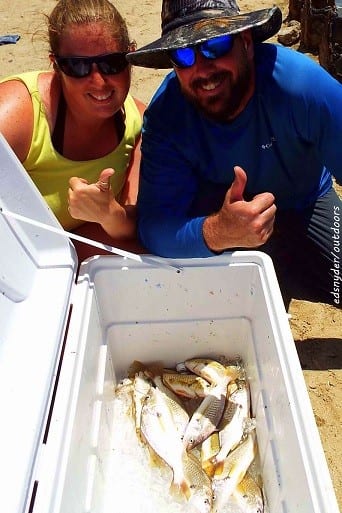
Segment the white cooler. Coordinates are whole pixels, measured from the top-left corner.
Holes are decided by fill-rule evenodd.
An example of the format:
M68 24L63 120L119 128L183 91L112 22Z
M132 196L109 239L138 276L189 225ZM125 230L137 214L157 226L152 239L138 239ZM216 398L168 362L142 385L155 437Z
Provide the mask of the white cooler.
M79 276L75 285L77 260L73 246L66 238L0 214L0 399L1 409L0 434L0 499L2 513L141 513L140 508L130 507L130 498L134 493L134 482L115 502L107 500L113 477L109 478L112 436L115 429L113 410L113 392L115 384L123 377L133 360L148 362L162 360L168 367L193 356L239 355L243 358L250 384L264 486L270 513L338 513L338 508L308 395L271 260L261 252L235 252L212 258L162 261L171 267L115 256L95 257L82 263ZM58 223L6 143L0 137L0 207L58 228ZM183 268L180 273L173 266Z

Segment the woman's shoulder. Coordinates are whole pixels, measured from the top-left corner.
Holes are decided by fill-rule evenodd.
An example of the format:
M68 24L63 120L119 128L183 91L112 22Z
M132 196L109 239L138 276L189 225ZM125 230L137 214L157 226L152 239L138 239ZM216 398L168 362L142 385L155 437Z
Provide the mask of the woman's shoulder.
M28 72L7 77L0 82L0 130L9 143L20 160L24 161L27 154L31 139L33 127L33 115L34 109L32 99L32 95L38 91L38 77L44 76L44 72ZM43 78L43 82L49 78Z
M53 74L52 72L36 71L32 72L26 72L6 77L0 80L0 101L2 105L5 102L15 103L17 108L21 108L22 102L31 102L32 94L36 93L40 88L41 83L45 90L47 85L50 86Z

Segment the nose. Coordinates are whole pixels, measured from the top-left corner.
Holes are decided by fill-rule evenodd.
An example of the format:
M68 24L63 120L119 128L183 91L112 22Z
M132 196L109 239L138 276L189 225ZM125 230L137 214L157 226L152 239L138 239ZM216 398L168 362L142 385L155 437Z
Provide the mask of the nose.
M203 56L201 52L196 49L196 57L195 61L194 66L196 69L196 71L205 71L213 67L214 65L215 60L206 58L207 57Z
M102 74L98 67L96 63L92 63L91 71L89 77L90 78L95 81L98 81L105 82L105 75Z

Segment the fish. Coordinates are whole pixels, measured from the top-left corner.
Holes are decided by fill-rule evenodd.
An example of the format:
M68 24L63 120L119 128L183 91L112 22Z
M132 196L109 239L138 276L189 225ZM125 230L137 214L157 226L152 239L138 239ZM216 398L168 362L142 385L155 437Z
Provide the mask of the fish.
M219 466L215 468L215 472L213 476L213 484L215 499L214 509L215 513L220 511L222 507L230 497L236 488L238 484L242 481L255 457L257 450L255 432L253 429L246 437L227 457Z
M183 460L187 457L182 441L175 425L173 416L168 403L165 398L165 395L160 392L158 388L151 387L149 393L145 398L141 413L141 417L140 428L143 435L148 444L158 456L172 469L173 475L173 480L171 486L181 494L189 497L191 493L188 481L184 473L184 464Z
M213 459L213 463L216 465L223 461L229 453L231 451L241 442L245 429L246 421L250 416L250 396L248 384L246 380L237 380L229 385L228 386L228 397L220 423L218 427L219 431L220 446L220 450ZM234 389L232 393L229 393L230 389Z
M149 381L143 372L139 372L134 375L133 381L133 397L134 413L136 433L140 438L141 410L142 412L143 403L145 399L149 392L152 385L150 379Z
M164 384L160 375L152 376L152 380L159 390L164 396L166 402L172 414L172 415L179 438L182 440L187 426L189 422L189 415L184 407L182 403L175 393L166 386Z
M229 381L236 379L238 376L241 368L237 365L228 365L226 366L215 360L207 358L192 358L194 359L189 359L184 362L185 366L192 372L207 380L210 384L215 385L228 378L229 378Z
M224 379L222 378L221 382L213 387L208 395L204 398L199 406L193 414L186 428L184 435L183 442L186 449L188 451L192 449L209 437L217 428L222 416L227 394L228 376Z
M202 442L200 450L200 457L201 465L203 469L209 477L213 476L215 468L215 464L213 462L220 449L220 445L219 432L214 431L209 437Z
M211 389L211 385L206 380L195 374L183 373L182 374L176 373L164 373L162 377L164 384L170 388L173 392L182 397L191 399L198 398L202 398L206 396Z
M133 394L133 382L130 378L126 378L121 381L115 386L115 396L118 400L116 407L118 408L120 403L120 411L121 409L125 410L125 414L129 417L133 417L134 413Z
M247 471L245 476L241 482L237 486L233 493L233 498L237 503L244 513L264 513L264 503L262 491L258 484L251 476Z
M183 461L184 467L184 473L190 489L190 495L188 498L188 505L197 513L210 513L212 508L213 500L213 493L211 480L204 471L199 460L191 453L187 453Z

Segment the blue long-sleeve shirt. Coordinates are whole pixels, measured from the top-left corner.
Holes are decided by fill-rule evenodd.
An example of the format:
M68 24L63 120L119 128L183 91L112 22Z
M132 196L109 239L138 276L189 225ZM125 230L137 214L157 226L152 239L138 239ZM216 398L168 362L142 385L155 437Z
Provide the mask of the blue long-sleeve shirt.
M263 43L255 46L256 72L256 90L244 111L231 123L218 123L207 119L182 94L176 75L172 72L166 77L154 96L145 114L143 127L141 172L138 202L138 230L142 242L152 253L172 257L204 257L212 255L203 238L202 228L205 217L221 207L224 197L234 178L234 165L242 166L248 176L244 197L247 201L260 192L273 192L278 210L302 209L312 204L332 187L332 175L342 182L342 85L309 58L292 50L276 45Z

